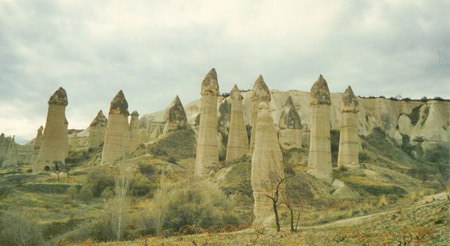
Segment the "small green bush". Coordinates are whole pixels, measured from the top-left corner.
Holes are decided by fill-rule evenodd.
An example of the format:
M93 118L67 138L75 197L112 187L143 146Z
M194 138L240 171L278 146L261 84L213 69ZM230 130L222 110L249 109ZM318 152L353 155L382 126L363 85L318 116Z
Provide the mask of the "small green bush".
M100 197L105 188L109 188L113 189L115 182L114 174L109 170L104 168L96 168L92 170L87 174L87 182L83 187L85 186L90 189L94 197Z
M80 191L78 197L79 199L83 201L87 201L91 200L94 196L93 192L91 191L90 187L86 186L83 186Z

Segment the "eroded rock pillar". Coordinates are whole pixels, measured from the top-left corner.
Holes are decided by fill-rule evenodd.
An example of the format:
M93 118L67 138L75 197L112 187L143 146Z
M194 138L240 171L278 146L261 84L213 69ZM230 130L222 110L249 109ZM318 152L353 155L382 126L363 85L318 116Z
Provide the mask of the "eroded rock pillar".
M251 182L252 186L254 201L254 213L255 219L253 223L256 226L266 226L271 224L275 219L271 200L267 196L273 196L276 190L276 185L284 178L284 166L282 153L279 145L275 127L269 108L268 103L262 102L259 107L259 111L256 124L255 149L252 158Z
M236 84L232 90L230 94L231 100L231 113L230 128L228 138L226 158L226 163L228 164L238 160L244 156L248 153L248 141L247 132L244 121L243 108L242 100L243 98Z
M39 153L33 165L33 172L41 172L54 167L56 162L61 163L65 163L65 159L67 155L68 145L68 133L65 114L65 109L68 104L66 91L61 86L50 98L48 102L48 111L46 123L43 135L44 136Z
M219 94L219 88L216 71L213 67L205 77L202 83L201 94L202 95L201 102L201 106L200 121L197 140L197 148L194 174L198 176L206 176L218 169L219 159L217 131L218 133L217 110L217 98Z
M308 172L315 177L331 184L332 180L331 144L330 141L330 104L331 106L330 94L326 80L320 75L317 81L313 85L310 92L311 99L310 106L311 104L310 139L310 147L308 163L309 170Z
M360 145L358 133L358 121L359 103L350 86L348 86L344 93L341 106L340 137L338 159L338 165L340 166L359 165L359 155Z

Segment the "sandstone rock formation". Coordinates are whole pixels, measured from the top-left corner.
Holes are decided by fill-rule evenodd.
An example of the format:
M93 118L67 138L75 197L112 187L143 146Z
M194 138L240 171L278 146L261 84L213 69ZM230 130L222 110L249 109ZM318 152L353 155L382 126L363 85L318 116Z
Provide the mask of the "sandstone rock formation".
M54 167L56 162L61 163L65 163L65 158L67 157L68 145L68 126L65 114L65 109L68 104L68 101L66 92L61 86L50 98L48 102L49 105L48 110L47 119L44 131L44 137L40 151L33 165L33 172L41 172L45 170L49 170Z
M357 114L359 111L359 103L350 86L348 86L344 93L342 102L341 106L340 137L339 146L338 161L338 165L340 166L359 165L359 151L361 147L359 138L358 133L358 118Z
M128 138L129 134L128 115L129 115L128 108L128 103L121 89L113 99L110 105L110 108L107 125L106 129L102 155L102 164L108 163L113 164L117 160L124 157L127 151Z
M104 143L105 135L107 124L107 119L104 115L102 111L103 110L100 110L97 115L91 123L89 129L88 148L97 148L103 144Z
M236 84L234 86L230 94L231 100L231 116L227 147L226 158L226 163L228 164L234 161L238 160L244 156L248 153L248 141L247 132L244 121L243 108L242 102L243 98Z
M129 136L128 153L131 153L135 151L142 142L143 144L143 139L141 134L139 122L139 114L137 111L133 111L131 115L130 124Z
M252 106L252 113L251 111L252 119L252 128L250 146L250 154L252 154L254 149L255 143L255 138L256 126L255 122L257 121L258 112L260 103L263 102L267 102L267 103L271 101L271 94L269 89L264 80L263 76L261 75L260 74L254 84L252 92L250 98Z
M272 202L266 195L273 196L278 183L284 176L284 166L282 153L278 142L276 130L268 105L265 101L260 104L256 127L255 148L252 158L251 181L254 200L254 217L255 215L254 225L262 226L266 226L272 223L274 219L274 216L272 208Z
M295 107L291 97L289 96L287 101L281 113L280 119L278 125L280 130L279 135L279 140L280 144L284 149L301 148L302 146L302 132L301 127L302 129L300 117Z
M198 132L196 157L194 174L198 176L207 176L211 171L215 171L218 167L219 161L217 131L218 127L217 118L217 98L219 94L219 88L216 71L213 67L205 77L202 83L201 93L202 97L201 102L200 119L200 123Z
M330 94L326 80L320 75L316 82L313 85L310 92L311 94L311 99L310 103L312 112L311 114L310 129L311 133L310 138L310 146L308 164L309 170L308 172L315 177L331 184L332 180L331 146L330 139L330 106L331 102L330 98Z
M166 121L165 126L162 134L166 134L171 131L179 129L184 129L188 127L186 113L182 104L178 96L177 95L171 104L170 104L165 113L164 117L165 123Z
M44 130L43 126L40 126L38 130L37 129L37 134L35 140L34 139L33 150L32 162L36 161L38 155L40 151L44 137L43 136L43 130Z

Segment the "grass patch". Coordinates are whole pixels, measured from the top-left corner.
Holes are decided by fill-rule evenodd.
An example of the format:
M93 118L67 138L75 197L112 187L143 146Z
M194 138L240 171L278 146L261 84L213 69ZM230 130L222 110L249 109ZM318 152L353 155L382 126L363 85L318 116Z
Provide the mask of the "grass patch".
M196 141L195 134L192 129L181 129L183 130L178 130L171 133L167 136L156 143L149 146L149 152L156 155L161 156L167 156L174 157L180 159L184 159L188 158L195 157L196 147Z

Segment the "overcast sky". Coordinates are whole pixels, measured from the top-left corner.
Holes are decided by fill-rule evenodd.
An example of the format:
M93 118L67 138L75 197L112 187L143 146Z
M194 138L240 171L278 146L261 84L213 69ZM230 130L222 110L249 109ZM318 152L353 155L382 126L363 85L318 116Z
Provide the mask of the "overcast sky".
M242 0L230 1L132 1L75 1L69 0L41 1L0 0L0 132L15 136L21 143L34 137L39 126L45 124L48 98L60 85L67 90L69 101L66 113L70 128L86 128L100 108L107 114L110 102L119 89L123 89L131 111L136 109L142 114L164 109L178 93L184 104L199 97L201 81L210 68L216 67L221 92L229 92L235 82L242 89L250 89L258 75L262 73L270 89L308 91L320 73L324 75L332 92L342 92L350 84L357 95L366 96L397 96L419 98L423 96L450 98L450 1L407 0L389 1L338 0L322 1L246 1Z

